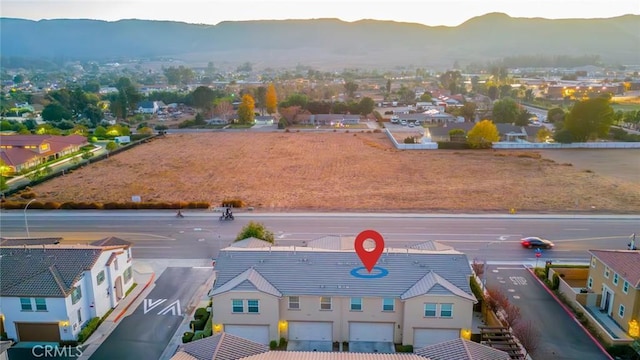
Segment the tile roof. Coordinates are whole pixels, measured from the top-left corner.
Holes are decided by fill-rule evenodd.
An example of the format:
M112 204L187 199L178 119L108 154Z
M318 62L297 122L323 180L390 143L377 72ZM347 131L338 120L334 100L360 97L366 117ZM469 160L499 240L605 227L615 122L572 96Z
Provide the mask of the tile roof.
M231 290L250 276L246 269L252 268L284 296L290 295L363 296L399 297L421 280L432 270L447 282L438 280L439 286L457 287L468 296L473 296L469 284L471 269L466 254L456 253L429 252L411 249L386 249L376 265L389 271L387 276L375 279L376 288L371 287L372 280L351 276L351 271L363 265L354 251L340 251L301 247L273 247L256 249L224 248L216 259L217 277L213 292L218 293Z
M39 158L40 156L32 150L21 148L10 148L8 149L0 149L0 157L4 163L10 166L17 166L25 163L30 161L30 160Z
M412 353L394 353L390 354L374 353L362 353L340 352L308 352L286 351L270 351L265 353L242 358L239 360L425 360L425 358Z
M0 150L0 156L5 163L12 166L17 166L35 158L39 158L49 156L61 151L70 146L80 146L88 143L87 137L76 135L61 136L55 135L0 135L0 144L13 146L13 148L3 149ZM43 143L49 143L49 152L41 153L28 149L23 148L23 146L32 145L38 146Z
M399 297L404 300L427 294L446 295L451 294L468 299L475 302L476 298L473 294L469 294L464 291L434 272L432 270Z
M453 247L446 245L436 241L428 240L429 241L421 242L421 243L410 246L410 248L415 249L427 250L434 251L438 251L455 250Z
M0 285L0 296L19 297L67 297L71 292L74 285L80 278L86 270L92 269L104 249L97 247L88 246L72 247L59 247L59 245L32 247L0 247L0 271L2 278Z
M266 247L273 246L273 244L267 241L253 237L250 237L245 239L234 242L230 245L231 247L246 248L253 248Z
M21 246L25 245L29 246L40 245L47 245L58 244L64 238L60 237L51 237L49 238L0 238L0 246Z
M415 354L425 357L431 360L510 360L510 356L505 352L481 344L460 338L432 345L415 350Z
M328 235L307 242L307 247L316 248L326 249L331 250L353 250L354 246L355 236L348 236Z
M228 281L223 285L214 290L210 295L214 295L226 292L234 289L239 290L257 290L280 298L283 295L257 271L253 267L248 269L241 274Z
M223 332L216 335L191 342L180 346L177 352L170 360L233 360L267 352L269 351L268 346L256 343L252 341Z
M106 238L94 241L90 243L90 245L97 246L121 246L128 247L132 245L132 243L128 241L124 240L120 238L111 236Z
M640 289L640 250L589 250L590 253L628 282L636 289Z

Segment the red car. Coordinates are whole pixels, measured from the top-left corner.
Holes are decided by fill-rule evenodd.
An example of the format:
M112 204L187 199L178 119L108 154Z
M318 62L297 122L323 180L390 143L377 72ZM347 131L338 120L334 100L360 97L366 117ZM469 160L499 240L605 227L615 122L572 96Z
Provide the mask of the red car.
M541 248L550 249L554 247L554 243L546 239L544 239L537 237L527 237L520 240L523 247L531 249L532 248Z

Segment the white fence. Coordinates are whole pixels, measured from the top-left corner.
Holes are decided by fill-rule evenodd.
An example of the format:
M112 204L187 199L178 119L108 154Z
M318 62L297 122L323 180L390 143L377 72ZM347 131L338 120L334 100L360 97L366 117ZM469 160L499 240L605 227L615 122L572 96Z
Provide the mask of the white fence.
M561 143L538 143L516 142L495 142L493 145L493 149L594 149L599 148L632 149L640 149L640 142L598 142L576 143L563 144Z
M434 142L430 142L417 144L409 144L399 143L393 136L389 130L385 128L385 131L388 137L397 149L406 150L427 150L438 149L438 145Z

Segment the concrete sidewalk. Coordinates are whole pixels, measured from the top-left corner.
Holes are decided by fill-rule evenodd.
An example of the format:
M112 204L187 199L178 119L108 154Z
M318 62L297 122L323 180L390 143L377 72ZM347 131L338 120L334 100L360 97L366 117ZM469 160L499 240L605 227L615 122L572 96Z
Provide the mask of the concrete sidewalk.
M116 327L121 319L134 311L152 289L156 275L151 265L143 261L133 259L133 275L134 281L137 285L128 296L125 297L91 336L83 344L84 348L83 353L78 359L85 360L89 359L102 343Z

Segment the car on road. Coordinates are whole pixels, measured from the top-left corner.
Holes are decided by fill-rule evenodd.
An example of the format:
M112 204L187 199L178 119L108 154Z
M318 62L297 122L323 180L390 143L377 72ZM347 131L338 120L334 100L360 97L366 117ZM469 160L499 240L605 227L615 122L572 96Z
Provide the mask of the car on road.
M541 248L550 249L554 247L554 243L549 240L538 237L526 237L522 239L521 240L521 244L523 247L531 249L532 248Z

